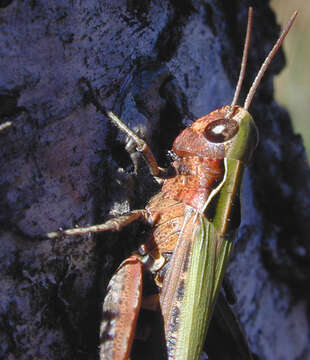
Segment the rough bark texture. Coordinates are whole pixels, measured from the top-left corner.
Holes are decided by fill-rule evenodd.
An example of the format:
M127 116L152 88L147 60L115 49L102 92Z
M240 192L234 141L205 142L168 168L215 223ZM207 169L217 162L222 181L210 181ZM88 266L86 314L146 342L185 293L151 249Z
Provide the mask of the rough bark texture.
M0 2L0 81L1 121L11 120L14 126L1 132L1 168L0 189L1 193L0 318L0 359L96 359L98 355L98 332L103 288L117 265L137 244L132 232L103 235L97 238L70 238L54 241L48 240L44 235L59 228L101 222L109 215L116 215L134 208L141 208L157 188L143 164L139 168L138 175L133 175L133 163L124 149L124 138L89 101L79 81L83 76L89 79L103 104L114 111L132 128L145 137L162 165L167 165L166 153L179 131L193 119L231 101L238 74L249 2L245 0L221 1L210 0L112 1L13 0ZM259 127L261 140L253 161L246 174L243 189L243 216L234 257L228 272L237 299L234 308L244 327L252 352L260 359L286 360L310 358L308 305L309 301L308 287L310 279L309 213L310 205L310 175L300 137L293 134L289 116L273 100L272 74L277 73L284 65L283 54L279 53L255 97L251 112ZM279 29L267 1L254 1L254 28L245 88L247 89L266 53L278 35ZM225 339L217 339L220 348L225 346Z

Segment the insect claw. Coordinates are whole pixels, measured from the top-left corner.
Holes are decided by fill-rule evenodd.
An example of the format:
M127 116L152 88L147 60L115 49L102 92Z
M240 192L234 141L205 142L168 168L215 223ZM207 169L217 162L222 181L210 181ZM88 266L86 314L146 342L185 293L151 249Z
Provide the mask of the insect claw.
M12 122L8 121L4 122L4 123L0 125L0 131L1 131L11 126L12 124Z
M63 233L62 235L62 232L50 232L49 234L48 232L46 236L50 239L58 238L62 237Z
M164 181L164 179L156 176L154 176L154 180L160 185L162 185Z

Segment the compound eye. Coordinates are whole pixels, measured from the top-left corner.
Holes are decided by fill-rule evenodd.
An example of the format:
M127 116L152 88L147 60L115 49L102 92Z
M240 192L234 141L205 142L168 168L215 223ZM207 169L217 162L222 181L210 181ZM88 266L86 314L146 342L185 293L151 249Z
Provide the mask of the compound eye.
M214 121L208 125L204 131L204 134L208 141L215 143L220 143L225 142L229 140L238 132L239 126L236 120L223 118Z

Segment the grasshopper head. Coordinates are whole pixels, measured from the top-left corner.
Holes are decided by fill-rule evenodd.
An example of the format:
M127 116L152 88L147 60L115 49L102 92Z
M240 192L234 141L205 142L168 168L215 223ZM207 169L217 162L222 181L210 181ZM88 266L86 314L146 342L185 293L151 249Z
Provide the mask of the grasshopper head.
M194 156L204 157L212 159L218 159L229 158L243 161L248 164L256 147L258 142L258 132L255 124L249 112L243 108L238 106L224 106L197 120L188 128L183 131L176 139L173 145L173 150L179 157Z
M243 108L236 105L240 92L245 73L246 64L250 40L253 11L250 6L246 38L239 78L231 105L220 108L197 120L188 128L183 131L176 139L173 145L173 151L181 157L190 156L195 156L204 157L212 159L221 159L226 158L240 160L246 163L250 160L258 142L258 132L254 122L248 110L255 93L268 66L280 47L284 39L292 26L297 15L297 11L294 12L288 23L275 44L267 56L256 76L248 93Z

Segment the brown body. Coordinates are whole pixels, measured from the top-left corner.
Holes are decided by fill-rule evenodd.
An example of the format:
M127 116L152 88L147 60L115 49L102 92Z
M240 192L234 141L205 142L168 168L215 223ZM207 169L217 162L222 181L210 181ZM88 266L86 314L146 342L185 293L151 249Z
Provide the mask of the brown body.
M195 238L196 230L199 229L200 217L204 212L210 193L222 182L224 171L223 159L227 150L222 144L210 143L206 138L206 132L209 124L222 119L231 107L223 107L202 118L195 121L192 126L184 130L175 141L172 149L178 158L172 164L176 174L172 177L163 181L162 189L158 194L151 198L145 209L144 217L152 227L149 235L146 240L132 256L131 261L135 258L142 261L144 270L152 273L159 291L159 304L157 296L142 301L147 307L160 310L164 325L167 357L172 358L174 338L177 338L179 305L182 300L183 286L187 273L187 267L193 242ZM140 279L140 274L135 272L128 273L122 270L127 264L127 260L121 264L118 271L111 281L109 288L114 287L114 283L123 283L124 288L128 287L133 294L139 292L136 276ZM118 321L115 325L113 359L123 359L128 350L119 351L119 338L124 338L123 329L125 319L120 315L128 310L128 304L120 303L118 307ZM114 301L122 297L129 297L125 292L114 293ZM111 307L110 301L105 300L104 308L110 311ZM135 323L133 319L130 325L134 333ZM109 327L105 326L102 330L103 335ZM169 267L165 266L170 258ZM171 257L164 256L171 253ZM134 339L130 338L130 344ZM211 156L206 156L207 152Z
M185 210L188 205L199 212L203 212L203 207L215 186L219 183L223 176L223 168L221 160L206 159L199 157L188 157L177 160L173 163L177 174L172 178L165 181L162 188L161 192L152 198L150 200L146 207L147 212L152 220L152 237L143 245L151 251L154 246L154 251L156 250L160 253L173 251L184 222Z
M155 258L166 252L173 252L182 231L185 232L184 226L185 216L190 213L194 214L198 213L202 214L206 203L212 190L220 183L223 178L223 159L224 153L222 149L218 153L216 144L211 152L213 156L218 156L215 159L206 157L202 148L206 143L205 139L200 135L210 122L222 117L227 108L223 108L214 112L207 116L200 119L196 120L194 124L179 135L174 144L172 149L179 158L172 163L176 175L164 181L161 191L156 196L152 197L146 207L147 215L152 227L150 236L142 246L141 250L143 254L149 253ZM197 153L200 155L194 155L183 150L189 147L193 153ZM193 228L189 228L190 235L187 238L191 237L194 232ZM201 156L195 146L200 147ZM193 135L188 138L188 131ZM213 148L209 146L208 151ZM192 140L196 139L196 144Z

